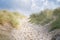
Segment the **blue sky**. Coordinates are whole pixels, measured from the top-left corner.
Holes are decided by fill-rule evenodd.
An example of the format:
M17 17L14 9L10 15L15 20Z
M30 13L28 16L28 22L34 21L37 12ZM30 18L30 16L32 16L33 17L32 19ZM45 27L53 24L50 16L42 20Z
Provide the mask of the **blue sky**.
M50 9L58 7L60 7L60 0L0 0L0 9L6 9L16 11L18 11L26 15L30 15L31 13L38 12L41 10L48 8Z

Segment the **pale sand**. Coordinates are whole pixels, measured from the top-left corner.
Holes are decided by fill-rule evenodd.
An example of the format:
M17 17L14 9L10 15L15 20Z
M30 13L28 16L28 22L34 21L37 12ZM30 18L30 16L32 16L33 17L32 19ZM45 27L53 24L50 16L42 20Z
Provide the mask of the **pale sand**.
M9 27L11 26L7 24L2 27L1 25L0 28L0 40L51 40L52 36L53 36L54 32L50 33L48 32L49 28L48 26L44 27L45 26L39 26L32 24L28 22L26 22L27 20L26 21L22 21L22 25L20 29L18 30L14 29L11 27Z

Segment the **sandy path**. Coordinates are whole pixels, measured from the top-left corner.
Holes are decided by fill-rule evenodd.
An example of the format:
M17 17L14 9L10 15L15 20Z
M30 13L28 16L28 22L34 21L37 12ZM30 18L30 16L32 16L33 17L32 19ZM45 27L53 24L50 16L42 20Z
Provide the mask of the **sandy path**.
M0 27L0 40L51 40L52 34L50 33L48 33L49 27L48 26L44 27L45 26L39 26L32 24L26 21L28 20L26 19L21 21L22 23L22 25L20 29L19 30L13 29L11 29L7 26L8 28L5 27L4 29L8 29L5 31L4 30L2 31ZM10 31L6 31L10 29L11 31L9 32Z

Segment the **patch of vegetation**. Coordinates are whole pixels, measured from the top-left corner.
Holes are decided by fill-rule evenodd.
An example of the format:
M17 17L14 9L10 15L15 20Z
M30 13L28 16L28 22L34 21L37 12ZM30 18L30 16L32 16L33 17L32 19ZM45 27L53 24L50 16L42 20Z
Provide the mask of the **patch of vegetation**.
M19 24L19 20L17 19L21 19L25 17L24 15L20 14L17 12L12 12L5 10L0 10L0 24L2 24L2 25L6 23L9 23L13 26L11 27L17 28L17 27Z
M31 20L29 21L32 23L39 24L43 25L49 23L52 19L52 14L53 14L51 10L45 9L47 10L41 11L41 12L37 14L38 13L34 14L31 14L30 17Z
M52 31L56 29L60 29L60 8L58 8L51 10L52 9L47 9L35 14L31 14L30 19L31 19L30 22L33 23L43 25L45 25L49 23L55 19L57 19L49 25L53 26L52 27L50 31Z

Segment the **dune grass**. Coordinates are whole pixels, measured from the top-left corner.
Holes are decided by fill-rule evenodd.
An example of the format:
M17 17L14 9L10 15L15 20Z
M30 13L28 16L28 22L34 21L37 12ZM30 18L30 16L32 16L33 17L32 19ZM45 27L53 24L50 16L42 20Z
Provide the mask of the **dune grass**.
M13 26L11 27L18 28L16 27L20 24L19 23L18 19L21 19L25 17L24 15L20 14L17 12L13 12L5 10L0 10L0 24L2 24L2 25L6 23L9 23Z

